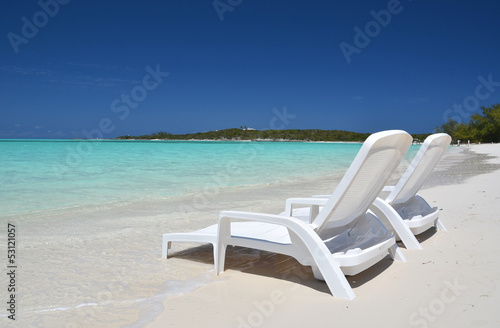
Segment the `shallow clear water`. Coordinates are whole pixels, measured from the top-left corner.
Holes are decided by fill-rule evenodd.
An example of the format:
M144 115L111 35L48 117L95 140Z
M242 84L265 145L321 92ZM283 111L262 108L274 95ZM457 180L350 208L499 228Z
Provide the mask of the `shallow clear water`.
M166 199L170 197L199 191L212 186L220 187L264 184L327 174L341 174L349 165L362 144L340 143L257 142L167 141L93 141L71 140L0 140L0 181L2 188L0 203L3 214L10 214L108 203Z

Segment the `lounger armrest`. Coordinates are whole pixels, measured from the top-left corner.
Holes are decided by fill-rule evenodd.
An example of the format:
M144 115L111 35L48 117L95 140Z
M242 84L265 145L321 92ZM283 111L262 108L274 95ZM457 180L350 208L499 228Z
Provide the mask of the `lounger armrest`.
M219 219L224 218L229 218L243 220L260 221L279 224L282 222L287 221L292 218L281 215L272 214L256 212L238 211L232 211L220 211L219 215Z
M319 210L319 206L324 206L328 200L328 198L289 198L286 200L286 204L285 213L286 213L290 216L292 216L293 210L293 206L296 205L308 205L311 207L311 211L317 214ZM313 220L312 216L310 221Z
M253 221L269 223L280 225L290 228L294 230L298 227L304 228L309 226L302 221L295 218L286 216L263 213L256 212L234 211L221 211L219 215L219 226L225 226L225 228L229 228L228 225L232 220L249 221Z
M333 195L329 194L325 194L327 195L313 195L312 198L329 198Z

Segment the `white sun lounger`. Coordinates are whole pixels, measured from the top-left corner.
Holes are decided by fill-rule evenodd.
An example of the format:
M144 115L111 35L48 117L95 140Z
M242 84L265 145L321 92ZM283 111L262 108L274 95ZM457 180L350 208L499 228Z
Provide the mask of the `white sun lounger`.
M385 187L383 191L390 191L389 195L385 199L379 198L376 199L370 209L380 218L387 228L393 230L397 238L403 242L407 249L423 249L415 236L425 231L434 226L440 230L447 231L439 217L439 209L436 207L431 207L418 192L429 176L432 172L451 142L451 137L444 133L439 133L428 136L407 169L395 186Z
M221 211L218 224L195 232L185 233L168 233L163 235L163 257L167 257L168 250L172 241L192 241L210 243L214 244L214 253L216 273L223 272L226 248L231 245L254 248L292 256L304 265L312 267L314 275L317 279L325 280L333 296L352 300L355 295L345 276L357 274L376 263L389 254L394 259L406 261L397 246L394 234L386 229L382 223L368 209L400 162L410 146L412 139L405 131L395 130L376 133L367 138L350 167L331 196L327 198L287 199L290 209L296 204L307 204L318 208L318 216L306 218L297 218L286 215L276 215L260 213L229 211Z

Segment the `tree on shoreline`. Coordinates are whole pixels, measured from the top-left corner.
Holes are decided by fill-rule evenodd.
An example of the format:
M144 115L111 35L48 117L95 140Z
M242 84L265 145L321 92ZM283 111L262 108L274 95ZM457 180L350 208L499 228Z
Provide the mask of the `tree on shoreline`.
M472 115L467 123L459 123L450 118L447 122L436 128L436 132L443 132L448 134L455 140L469 140L477 142L493 142L495 143L500 142L500 104L495 104L488 107L481 107L482 113L476 113Z

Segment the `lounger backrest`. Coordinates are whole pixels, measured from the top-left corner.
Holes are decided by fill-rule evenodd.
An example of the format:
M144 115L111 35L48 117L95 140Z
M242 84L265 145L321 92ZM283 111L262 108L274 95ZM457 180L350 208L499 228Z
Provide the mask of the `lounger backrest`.
M367 138L354 160L330 198L313 222L313 225L318 233L328 223L338 226L347 224L366 212L375 199L381 191L389 178L400 163L410 146L412 141L412 137L404 131L398 130L386 131L373 134Z
M409 166L387 198L386 201L392 204L404 203L416 195L432 172L451 142L451 137L445 133L439 133L428 136Z

